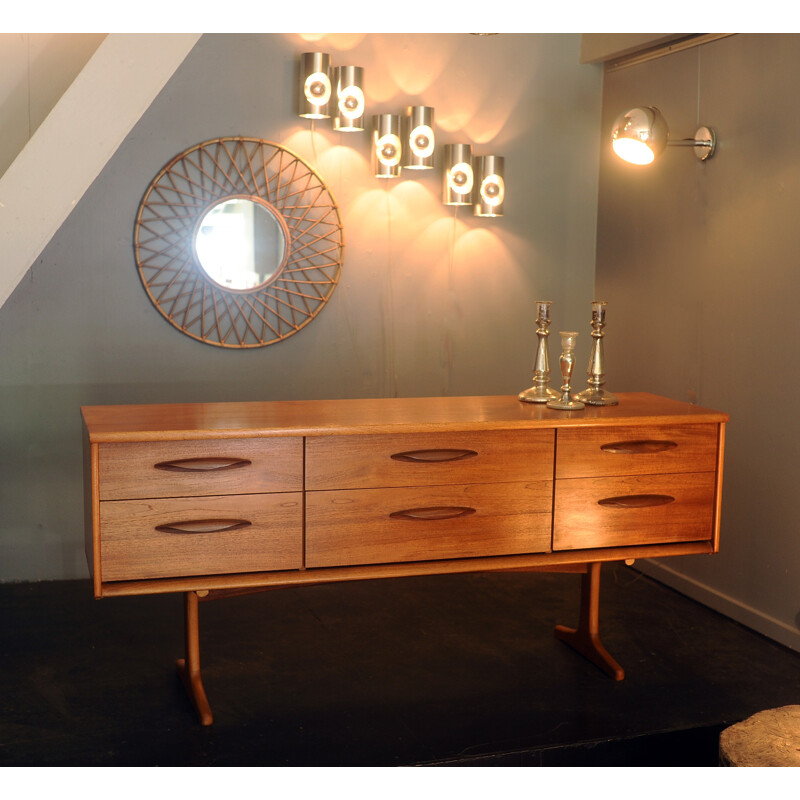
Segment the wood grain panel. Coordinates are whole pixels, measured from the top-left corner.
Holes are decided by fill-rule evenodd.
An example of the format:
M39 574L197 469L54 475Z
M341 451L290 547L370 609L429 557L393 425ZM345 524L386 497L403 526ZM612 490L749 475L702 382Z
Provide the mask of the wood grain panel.
M560 480L556 482L553 540L554 551L630 545L709 540L712 536L714 522L715 472L664 475ZM630 503L601 504L601 500L611 498L632 498ZM652 503L636 503L635 498L653 497ZM674 498L673 502L663 503L664 496Z
M523 431L467 431L453 433L351 436L310 438L306 445L306 487L310 490L417 486L551 480L553 475L553 453L554 433L552 429Z
M108 443L99 445L100 499L104 500L256 493L303 490L303 440L299 437L268 439L244 439L168 442ZM177 471L155 467L173 462L207 458L230 459L243 465L229 468L193 470L191 463L179 464Z
M376 433L409 433L475 430L515 430L625 424L634 419L643 425L670 423L678 420L716 422L727 420L728 415L693 405L645 393L618 393L619 405L606 407L588 406L579 413L569 414L546 408L544 404L522 403L514 396L391 398L175 404L146 404L81 407L92 442L181 440L239 437L244 432L253 437L342 435Z
M110 581L270 570L299 569L302 565L302 493L281 493L277 494L143 500L107 501L100 503L101 565L103 580ZM157 526L180 524L199 520L243 520L251 523L245 528L215 533L169 533L156 530Z
M569 478L712 471L716 469L718 425L713 423L686 425L632 425L583 429L558 430L556 479Z
M306 496L306 567L321 567L544 552L550 549L552 481L540 482L418 488L367 489L358 490L309 492ZM472 513L447 519L404 518L396 512L443 508L474 509Z

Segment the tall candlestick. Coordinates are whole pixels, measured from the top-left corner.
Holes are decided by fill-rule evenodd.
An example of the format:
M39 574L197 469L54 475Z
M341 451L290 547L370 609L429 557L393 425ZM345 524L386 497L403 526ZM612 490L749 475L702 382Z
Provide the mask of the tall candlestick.
M575 398L587 404L601 406L618 405L618 398L614 395L602 388L605 381L605 370L603 344L606 308L606 301L592 301L592 347L587 371L588 377L588 388L578 393Z
M533 375L533 385L518 395L519 400L526 402L539 403L545 403L549 400L558 398L558 393L549 388L550 374L547 339L549 334L550 314L551 301L537 301L537 332L538 342Z

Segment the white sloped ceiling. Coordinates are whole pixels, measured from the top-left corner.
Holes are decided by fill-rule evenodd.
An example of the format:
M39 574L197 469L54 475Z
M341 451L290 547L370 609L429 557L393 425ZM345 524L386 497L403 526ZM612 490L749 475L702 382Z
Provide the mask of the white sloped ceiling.
M117 33L106 37L0 179L0 307L4 303L130 131L198 40L201 34L129 34Z

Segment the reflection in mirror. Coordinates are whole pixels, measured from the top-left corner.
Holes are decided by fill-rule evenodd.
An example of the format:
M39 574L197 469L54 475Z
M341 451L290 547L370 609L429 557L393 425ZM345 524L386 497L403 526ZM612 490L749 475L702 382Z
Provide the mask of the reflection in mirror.
M286 237L279 219L266 205L248 198L235 197L223 200L212 207L204 216L198 226L194 244L199 263L209 278L224 288L241 291L260 287L276 276L281 269L286 249Z

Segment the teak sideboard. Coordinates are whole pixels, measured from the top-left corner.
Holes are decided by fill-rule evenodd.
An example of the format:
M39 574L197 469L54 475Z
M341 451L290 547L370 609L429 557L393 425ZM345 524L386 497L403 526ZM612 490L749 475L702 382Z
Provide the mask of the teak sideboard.
M572 571L582 573L580 618L576 628L557 626L555 634L619 681L625 674L599 639L599 581L602 562L718 552L724 437L726 414L644 393L619 394L619 405L563 412L504 396L99 406L84 407L86 544L95 597L183 592L186 654L177 666L203 725L213 722L200 671L198 601L244 592L338 581L477 571Z

